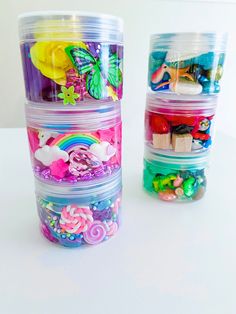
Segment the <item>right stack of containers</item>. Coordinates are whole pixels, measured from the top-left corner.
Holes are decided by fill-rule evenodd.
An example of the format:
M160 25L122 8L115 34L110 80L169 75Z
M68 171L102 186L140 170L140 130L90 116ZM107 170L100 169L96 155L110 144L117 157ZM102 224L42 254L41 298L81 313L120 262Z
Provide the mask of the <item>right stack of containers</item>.
M210 149L212 145L214 122L218 96L220 91L220 82L222 78L227 38L226 33L169 33L167 34L155 34L151 38L149 61L148 89L146 105L145 122L144 181L144 187L149 193L157 195L159 199L166 201L176 201L197 200L203 197L206 190L208 160Z

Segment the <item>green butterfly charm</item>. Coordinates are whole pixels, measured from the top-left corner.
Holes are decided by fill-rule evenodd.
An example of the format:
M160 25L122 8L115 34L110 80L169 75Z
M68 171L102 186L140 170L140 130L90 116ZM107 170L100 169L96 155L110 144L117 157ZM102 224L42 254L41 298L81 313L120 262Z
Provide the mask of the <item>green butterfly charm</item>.
M110 55L107 60L102 62L99 58L95 58L89 51L83 48L75 46L70 46L65 49L67 54L76 68L79 74L82 75L86 74L86 89L91 96L96 99L102 99L107 97L107 86L110 85L116 89L119 87L122 82L122 73L119 67L120 61L116 53Z

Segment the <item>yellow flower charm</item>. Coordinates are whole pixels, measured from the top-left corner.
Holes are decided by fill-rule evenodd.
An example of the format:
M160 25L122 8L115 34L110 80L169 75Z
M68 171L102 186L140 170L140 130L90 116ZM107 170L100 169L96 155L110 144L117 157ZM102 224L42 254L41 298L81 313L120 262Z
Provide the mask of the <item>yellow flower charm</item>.
M65 105L69 104L74 105L76 104L76 101L74 101L80 97L80 95L74 92L74 86L69 86L71 87L67 88L64 86L62 86L61 89L62 93L59 93L58 96L59 98L63 99L63 104Z
M45 41L43 42L37 42L31 47L30 52L32 62L37 69L45 76L51 79L55 82L60 85L66 85L66 72L74 67L70 59L64 50L69 46L74 45L85 48L87 46L82 42L76 42L78 43L73 42L49 41Z
M69 69L74 68L69 58L65 52L65 48L70 44L67 42L37 42L31 47L30 52L32 62L36 68L40 70L43 75L51 79L60 85L66 85L66 73Z

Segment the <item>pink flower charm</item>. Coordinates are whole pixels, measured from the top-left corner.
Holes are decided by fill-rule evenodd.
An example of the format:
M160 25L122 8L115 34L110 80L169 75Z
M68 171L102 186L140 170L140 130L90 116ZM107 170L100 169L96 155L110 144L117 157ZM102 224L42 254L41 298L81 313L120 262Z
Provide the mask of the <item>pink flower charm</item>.
M61 179L62 178L64 177L66 172L67 172L68 168L68 166L64 161L63 159L61 159L54 161L50 166L51 174L56 177Z
M60 227L64 230L69 233L79 234L79 233L87 231L91 225L93 221L92 211L87 207L79 207L76 205L71 204L67 206L62 209L60 221Z

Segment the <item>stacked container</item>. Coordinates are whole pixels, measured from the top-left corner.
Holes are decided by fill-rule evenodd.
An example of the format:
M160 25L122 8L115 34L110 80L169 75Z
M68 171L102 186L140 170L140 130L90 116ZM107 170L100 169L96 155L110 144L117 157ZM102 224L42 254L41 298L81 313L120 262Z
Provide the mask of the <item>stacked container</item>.
M121 122L120 101L122 97L123 75L122 67L123 61L123 32L121 20L115 17L77 12L37 12L21 15L19 19L20 39L26 94L26 103L25 107L30 153L35 180L37 204L42 234L51 241L65 246L76 247L86 244L90 245L99 243L108 239L117 232L120 222L121 190Z
M145 142L144 165L144 188L151 193L166 201L181 200L194 200L199 199L204 195L206 188L206 170L208 166L208 158L213 136L214 120L218 95L220 91L220 81L222 77L226 44L226 34L206 33L172 33L170 34L156 34L151 37L151 42L149 60L148 88L145 117Z

